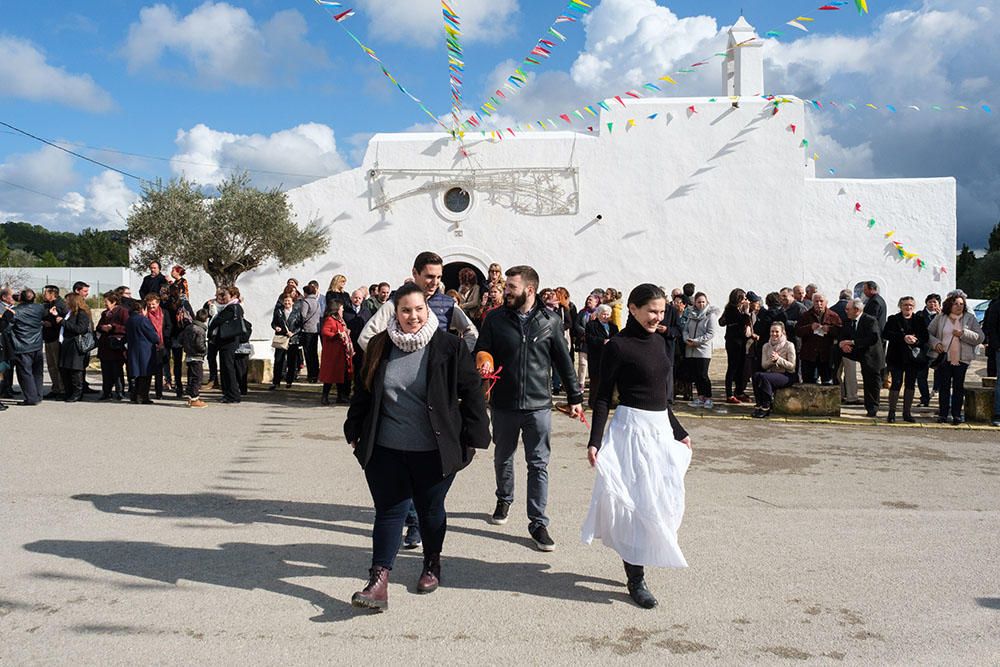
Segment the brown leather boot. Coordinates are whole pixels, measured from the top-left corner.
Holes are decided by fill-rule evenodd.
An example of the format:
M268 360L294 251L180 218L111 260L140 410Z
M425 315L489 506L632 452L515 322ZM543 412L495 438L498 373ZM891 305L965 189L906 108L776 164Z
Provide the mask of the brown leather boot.
M388 583L389 569L381 566L374 566L369 571L369 578L368 583L362 591L353 594L351 604L355 607L380 610L388 609Z
M423 594L434 592L438 588L440 581L441 568L440 563L440 554L433 554L429 555L425 555L423 569L417 585L417 592Z

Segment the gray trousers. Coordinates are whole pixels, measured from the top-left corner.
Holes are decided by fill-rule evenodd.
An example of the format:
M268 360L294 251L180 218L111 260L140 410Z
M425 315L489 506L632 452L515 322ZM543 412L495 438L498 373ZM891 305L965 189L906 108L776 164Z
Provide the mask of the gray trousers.
M513 460L519 437L523 440L525 457L527 464L527 513L530 531L539 526L548 526L549 520L545 514L548 491L548 478L547 467L550 457L551 409L529 410L502 410L494 408L492 412L493 438L495 444L494 459L497 486L496 495L499 500L512 503L514 495L514 473Z
M58 341L44 343L45 361L50 379L51 389L55 394L64 394L64 388L59 366L60 342Z
M858 362L843 357L838 374L843 377L836 377L841 386L841 394L842 400L849 401L858 401L858 380L857 376L858 370Z

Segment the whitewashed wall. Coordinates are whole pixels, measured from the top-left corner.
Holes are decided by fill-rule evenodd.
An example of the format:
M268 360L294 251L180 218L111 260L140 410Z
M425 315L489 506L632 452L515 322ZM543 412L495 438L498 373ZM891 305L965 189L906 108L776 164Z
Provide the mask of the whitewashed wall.
M286 277L315 278L325 286L334 273L347 274L350 288L383 280L398 285L407 276L416 252L430 248L449 261L469 261L485 272L489 263L535 265L545 286L565 285L578 303L592 287L613 285L626 292L637 283L648 281L672 287L691 280L719 306L736 285L762 293L795 283L816 282L831 295L864 279L878 280L889 303L905 293L918 295L951 289L956 231L955 179L875 180L815 179L800 138L810 136L801 103L783 105L777 117L760 98L743 99L737 109L726 98L633 99L594 120L595 133L527 132L498 141L466 135L467 160L458 143L441 134L380 134L372 138L362 167L292 190L289 194L300 223L316 218L331 229L331 251L303 266L279 272L272 265L239 280L257 331L266 331L272 307ZM479 170L506 170L528 179L533 170L576 169L579 196L571 214L533 215L512 207L502 186L475 191L472 213L457 225L442 212L439 197L449 186L469 182L472 164ZM888 230L935 266L947 265L949 273L915 269L887 253L883 232ZM417 193L394 201L389 208L370 210L383 190L391 197L413 190ZM881 222L875 231L865 227L870 213ZM864 201L864 215L854 215L854 201ZM626 132L630 117L638 124Z

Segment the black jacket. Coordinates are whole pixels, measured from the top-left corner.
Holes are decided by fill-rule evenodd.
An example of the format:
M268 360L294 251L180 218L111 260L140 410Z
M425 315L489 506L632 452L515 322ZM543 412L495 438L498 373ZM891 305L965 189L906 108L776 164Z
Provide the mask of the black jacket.
M724 339L728 342L743 344L747 341L746 331L751 321L750 313L743 313L737 307L727 304L724 309L719 321L719 325L726 328Z
M48 312L48 307L41 304L31 303L21 303L13 307L13 321L10 326L9 339L11 343L12 353L17 354L28 353L43 350L42 326L43 318Z
M154 294L159 295L162 287L168 284L166 276L161 273L156 276L148 275L144 277L139 290L140 299L144 299L146 295L151 293Z
M794 332L794 328L790 327L788 319L784 311L780 309L763 308L759 311L753 329L758 336L758 340L761 346L769 340L770 332L770 328L774 323L779 322L785 326L786 336L793 341Z
M887 307L885 301L880 295L876 293L866 301L863 312L871 316L878 322L880 334L884 330L887 319Z
M56 323L56 317L47 312L43 320L43 327L42 334L44 343L59 342L59 333L61 325ZM44 303L46 310L54 306L57 311L57 316L64 319L69 310L64 300L60 296L51 302Z
M586 352L588 356L588 365L590 377L599 377L601 360L606 341L619 333L618 326L609 320L607 332L599 319L595 318L588 322L585 329ZM596 387L591 388L596 391Z
M516 310L506 307L499 308L486 315L474 352L487 352L493 356L495 368L504 367L491 395L491 403L495 408L510 410L538 410L551 408L551 374L553 370L559 374L567 391L568 404L581 404L583 396L563 333L562 319L539 304L530 312L524 333Z
M80 371L85 370L89 362L90 353L82 354L77 349L76 339L88 331L93 332L94 327L89 313L79 309L75 315L68 314L61 324L63 328L63 341L59 349L59 367L63 369Z
M427 375L428 418L436 436L441 460L442 474L447 476L467 466L473 458L473 449L487 449L491 438L481 378L466 347L456 335L437 330L428 344ZM386 332L374 336L368 347L369 352L382 345L382 355L370 390L361 382L356 386L344 425L344 433L349 443L356 443L354 453L362 467L366 467L374 450L382 404L386 364L392 345Z
M987 308L982 325L983 330L986 338L986 344L995 349L1000 348L1000 298L994 298Z
M884 350L877 320L870 315L862 313L857 320L856 329L852 326L852 321L848 320L841 329L841 341L850 340L855 342L851 352L842 354L847 358L858 362L870 370L881 370L884 365Z
M242 341L242 336L223 338L220 333L225 325L229 322L239 321L244 319L244 312L241 305L237 304L223 306L209 326L208 339L214 342L219 349L229 349L237 347ZM244 331L249 332L249 322L244 322Z
M668 302L668 306L665 311L663 319L660 324L667 330L660 334L663 338L665 342L668 355L671 361L675 352L676 342L683 338L683 332L679 322L679 315L676 309Z
M888 318L883 333L884 340L888 343L886 362L890 367L907 366L914 366L918 367L927 365L927 349L929 337L927 325L924 319L917 312L908 320L898 313ZM917 343L912 346L904 341L905 335L914 335L917 339ZM910 349L915 349L919 352L916 357Z
M298 334L302 329L304 322L302 310L297 305L293 305L289 315L286 318L283 305L277 305L274 309L271 322L271 330L280 329L273 332L277 335L289 336L289 345L298 345L299 341Z

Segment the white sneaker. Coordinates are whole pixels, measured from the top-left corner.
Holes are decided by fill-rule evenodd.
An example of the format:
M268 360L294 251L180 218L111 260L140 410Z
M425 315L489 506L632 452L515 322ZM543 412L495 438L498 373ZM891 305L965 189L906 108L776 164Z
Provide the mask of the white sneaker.
M697 397L688 404L690 407L697 408L703 407L704 403L700 397Z
M709 410L713 409L714 405L713 401L709 398L710 399L705 399L703 406L705 409Z

